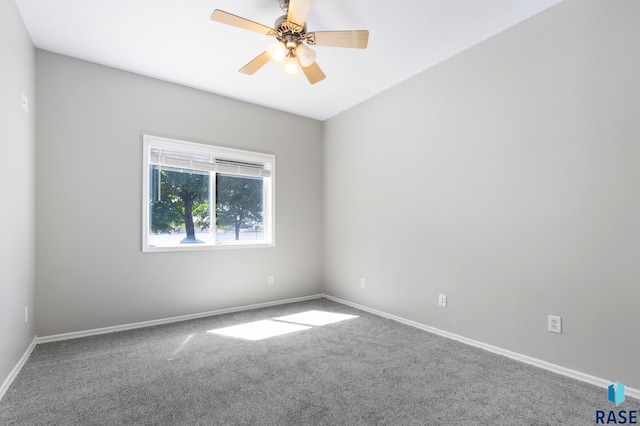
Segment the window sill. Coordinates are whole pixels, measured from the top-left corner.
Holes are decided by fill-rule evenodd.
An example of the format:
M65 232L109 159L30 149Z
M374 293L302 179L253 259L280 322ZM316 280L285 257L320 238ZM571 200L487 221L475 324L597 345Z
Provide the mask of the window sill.
M234 243L224 242L226 243L214 244L185 244L165 246L149 246L143 247L142 251L143 253L158 252L173 252L196 251L218 250L235 249L243 249L266 248L275 247L275 243L257 242L258 243L248 242L242 242Z

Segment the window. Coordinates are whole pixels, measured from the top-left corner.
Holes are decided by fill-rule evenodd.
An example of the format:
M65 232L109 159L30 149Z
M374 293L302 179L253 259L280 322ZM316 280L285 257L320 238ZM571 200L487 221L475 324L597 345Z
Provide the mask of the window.
M272 155L143 135L143 251L162 251L197 250L214 248L274 246L274 175L275 157Z

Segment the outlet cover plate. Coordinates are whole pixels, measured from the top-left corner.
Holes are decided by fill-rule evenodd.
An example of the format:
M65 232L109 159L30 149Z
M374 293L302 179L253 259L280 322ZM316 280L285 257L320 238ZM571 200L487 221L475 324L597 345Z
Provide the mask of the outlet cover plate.
M447 305L447 296L440 293L438 301L438 305L441 307L446 307Z
M562 318L559 316L548 315L548 331L550 332L562 334Z

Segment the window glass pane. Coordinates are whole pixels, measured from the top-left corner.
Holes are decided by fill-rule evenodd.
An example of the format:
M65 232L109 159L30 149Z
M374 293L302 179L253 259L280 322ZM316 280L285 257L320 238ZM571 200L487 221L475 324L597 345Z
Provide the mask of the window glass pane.
M220 174L216 174L216 222L217 228L216 241L255 241L264 239L263 208L263 178L258 178Z
M153 246L211 243L212 239L210 231L210 173L196 170L169 168L156 165L149 165L149 234L148 245Z

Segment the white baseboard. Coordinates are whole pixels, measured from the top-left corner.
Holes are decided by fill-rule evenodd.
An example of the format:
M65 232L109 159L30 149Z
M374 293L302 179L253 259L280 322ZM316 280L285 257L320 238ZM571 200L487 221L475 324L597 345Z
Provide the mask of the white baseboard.
M306 296L243 306L198 313L147 321L95 329L60 334L41 337L36 338L38 344L72 339L115 332L147 327L177 322L231 313L274 306L322 298L323 294Z
M324 294L324 298L367 312L383 317L397 321L404 324L476 347L528 364L559 374L606 389L613 381L600 378L534 358L465 337L429 326L391 314L361 305L328 295ZM630 397L640 399L640 390L635 388L625 387L625 394Z
M5 380L0 387L0 401L13 382L28 359L31 354L37 343L37 338L35 335L34 338L21 358L9 375Z

